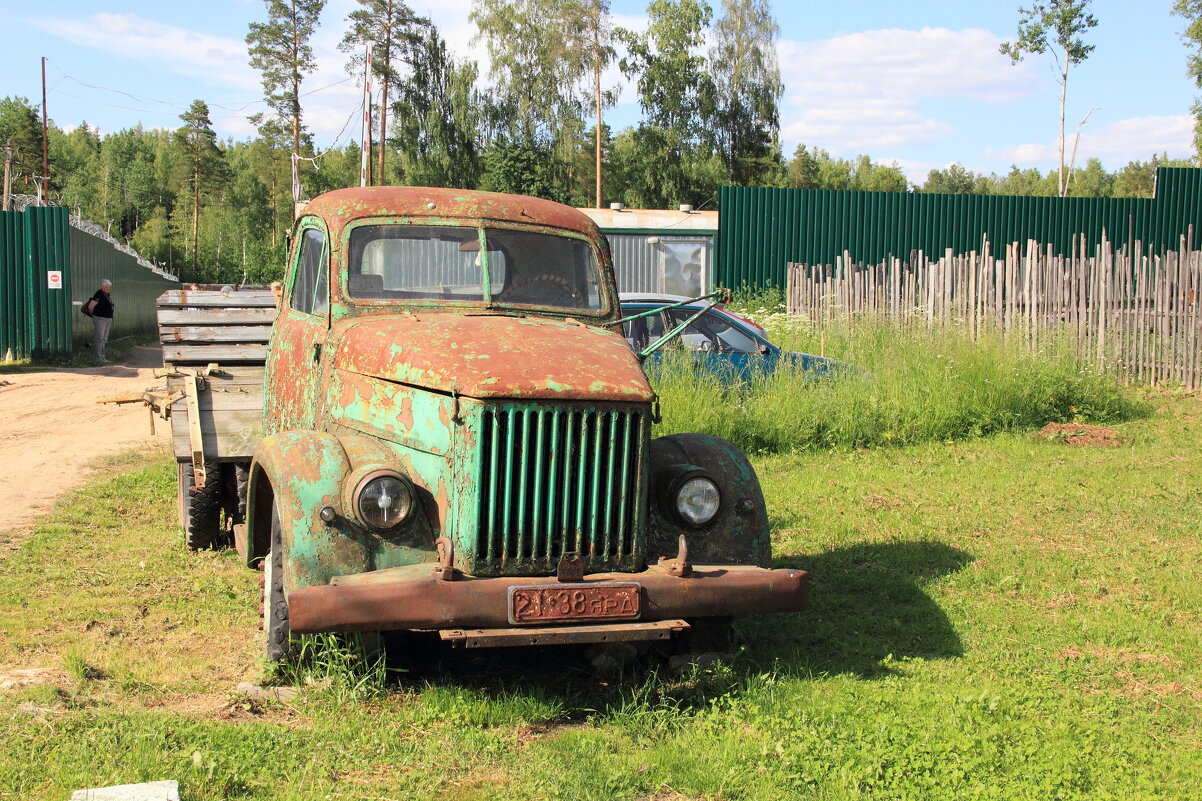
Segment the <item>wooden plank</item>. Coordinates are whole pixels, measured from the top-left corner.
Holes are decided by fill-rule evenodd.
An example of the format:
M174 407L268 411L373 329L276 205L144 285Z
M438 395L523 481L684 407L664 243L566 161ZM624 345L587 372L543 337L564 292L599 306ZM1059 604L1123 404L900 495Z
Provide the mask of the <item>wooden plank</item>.
M270 290L240 290L229 293L207 290L170 290L161 294L157 300L158 308L185 307L215 307L230 308L253 307L276 307L275 294Z
M199 364L231 362L265 362L267 353L267 345L229 345L225 346L183 345L164 344L163 349L163 361L168 364Z
M261 411L263 407L263 394L261 390L254 391L249 390L240 392L228 391L201 391L197 401L200 411L239 411L248 409ZM173 404L171 413L173 418L177 415L186 417L189 412L183 398Z
M159 326L243 325L271 325L279 313L273 306L271 308L159 308L157 313Z
M260 325L256 326L159 326L160 341L165 344L181 342L196 343L264 343L269 340L272 329L270 325Z
M249 459L253 454L254 448L263 436L261 410L248 410L217 412L202 409L199 413L199 426L206 460L214 459L219 461L228 460ZM172 421L173 450L177 459L191 457L191 450L188 430L189 424L182 415L178 418L173 414Z

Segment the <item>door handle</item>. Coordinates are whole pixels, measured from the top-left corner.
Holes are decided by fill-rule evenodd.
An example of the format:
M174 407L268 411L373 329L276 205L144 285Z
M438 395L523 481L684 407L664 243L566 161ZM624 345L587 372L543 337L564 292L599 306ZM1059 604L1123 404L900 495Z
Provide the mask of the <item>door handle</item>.
M313 342L313 348L312 359L314 363L320 362L322 347L321 342Z

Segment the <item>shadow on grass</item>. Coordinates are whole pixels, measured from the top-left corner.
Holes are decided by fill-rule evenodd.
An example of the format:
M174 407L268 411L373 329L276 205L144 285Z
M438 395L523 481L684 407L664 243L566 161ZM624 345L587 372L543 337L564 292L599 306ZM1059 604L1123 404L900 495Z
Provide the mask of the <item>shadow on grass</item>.
M960 570L973 560L969 554L939 542L923 541L855 545L815 555L777 559L776 566L802 568L811 572L810 608L803 613L782 618L765 617L748 619L743 627L752 643L756 660L773 659L784 669L801 673L852 673L868 679L890 674L889 660L957 658L963 653L961 641L943 610L924 592L924 584Z
M952 658L962 654L962 642L945 614L923 589L924 584L961 569L971 561L971 555L937 542L903 542L845 547L819 554L777 560L777 567L800 567L812 572L810 608L802 614L751 616L737 622L747 646L728 671L682 679L672 674L665 658L646 655L616 672L598 671L593 653L585 646L570 646L469 650L452 649L439 644L436 637L401 635L389 643L389 660L402 689L421 692L425 688L438 687L492 700L524 695L552 701L563 710L607 710L628 705L631 697L648 693L665 696L688 695L690 704L733 690L742 682L766 670L802 678L832 674L851 674L869 680L891 674L890 660Z

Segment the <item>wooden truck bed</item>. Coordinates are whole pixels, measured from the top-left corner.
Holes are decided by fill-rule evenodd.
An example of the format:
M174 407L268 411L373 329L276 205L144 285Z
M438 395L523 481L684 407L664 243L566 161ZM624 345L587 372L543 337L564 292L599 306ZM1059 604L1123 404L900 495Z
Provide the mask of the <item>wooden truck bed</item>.
M277 312L275 295L271 289L247 289L224 291L219 289L185 290L169 290L157 300L159 331L167 377L174 453L178 461L195 461L197 441L203 447L203 463L249 462L255 446L262 437L263 380L268 338Z

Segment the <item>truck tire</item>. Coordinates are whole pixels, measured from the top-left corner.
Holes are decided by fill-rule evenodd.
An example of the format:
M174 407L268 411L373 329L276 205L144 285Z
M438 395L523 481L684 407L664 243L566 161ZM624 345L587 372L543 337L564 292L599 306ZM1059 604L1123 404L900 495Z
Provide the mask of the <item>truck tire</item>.
M235 463L233 467L234 473L234 488L236 495L235 509L233 523L238 524L245 523L246 517L247 499L249 480L249 463Z
M266 637L266 658L270 664L282 664L291 661L294 653L291 643L287 602L284 591L283 568L283 550L278 508L273 500L271 523L271 545L265 560L264 573L263 626Z
M199 490L195 489L191 462L178 462L178 497L181 522L186 547L192 551L207 550L222 547L226 544L227 536L221 525L221 516L223 495L219 469L215 467L207 467L205 486Z

